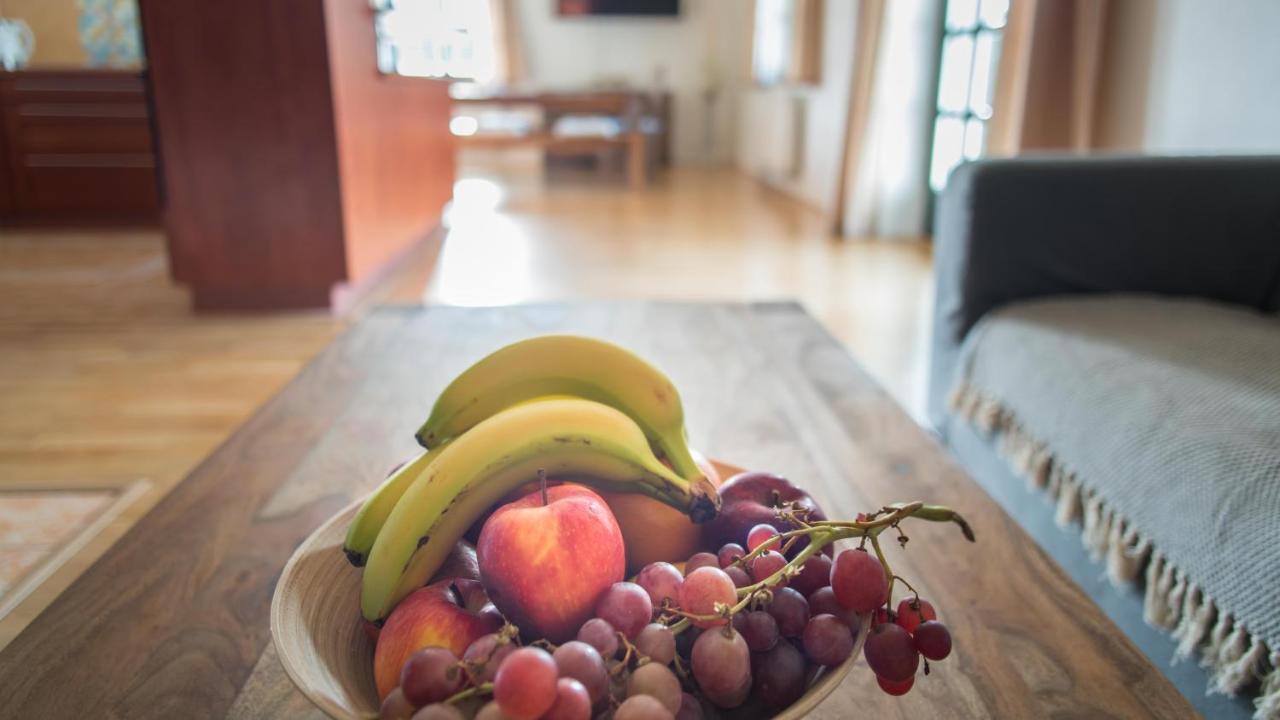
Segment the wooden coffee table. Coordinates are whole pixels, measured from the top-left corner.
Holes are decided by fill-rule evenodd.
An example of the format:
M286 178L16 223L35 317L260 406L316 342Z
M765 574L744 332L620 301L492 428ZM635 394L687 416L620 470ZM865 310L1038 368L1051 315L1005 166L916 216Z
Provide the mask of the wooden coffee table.
M490 309L390 308L375 310L325 352L199 467L45 611L0 656L0 715L7 717L318 717L284 674L271 646L267 614L276 578L296 545L328 517L374 486L394 463L415 451L412 433L445 383L472 361L507 342L534 334L569 331L609 338L632 348L667 371L684 395L694 444L706 453L749 467L779 471L811 490L832 516L847 517L890 501L920 499L954 506L966 515L979 535L977 544L966 544L952 526L916 523L906 552L895 552L894 567L931 599L954 634L955 652L902 699L885 696L866 667L858 666L814 716L830 718L1039 717L1192 717L1195 710L1034 542L862 371L837 342L796 304L603 303Z

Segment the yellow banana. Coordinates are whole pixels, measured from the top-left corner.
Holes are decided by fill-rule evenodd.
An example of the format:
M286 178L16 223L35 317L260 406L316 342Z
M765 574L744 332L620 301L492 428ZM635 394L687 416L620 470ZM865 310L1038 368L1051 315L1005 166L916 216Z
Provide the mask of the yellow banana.
M357 567L363 566L378 534L397 503L411 484L438 454L438 450L426 450L397 469L375 490L370 494L351 522L344 544L344 551L349 561Z

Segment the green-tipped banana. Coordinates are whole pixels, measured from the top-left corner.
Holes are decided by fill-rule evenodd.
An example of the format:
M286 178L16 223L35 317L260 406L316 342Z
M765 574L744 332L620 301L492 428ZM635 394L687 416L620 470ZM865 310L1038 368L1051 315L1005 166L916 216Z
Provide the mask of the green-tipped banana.
M551 477L568 476L599 487L643 493L682 510L699 523L715 515L719 501L714 489L704 480L691 483L671 471L655 457L641 428L625 414L602 403L577 398L541 400L503 409L444 446L411 483L377 535L363 573L361 606L364 617L373 621L383 620L400 600L427 581L440 566L452 547L478 517L512 490L536 478L540 470Z
M412 483L439 453L439 450L427 450L395 470L366 500L351 522L344 544L344 550L349 561L357 567L363 566L383 525L404 493Z
M461 435L492 415L520 401L552 394L572 395L610 405L629 416L681 477L693 482L704 475L689 452L685 431L683 409L678 391L664 373L624 348L597 339L564 335L548 335L513 343L483 358L457 377L440 395L416 437L423 446L430 449Z

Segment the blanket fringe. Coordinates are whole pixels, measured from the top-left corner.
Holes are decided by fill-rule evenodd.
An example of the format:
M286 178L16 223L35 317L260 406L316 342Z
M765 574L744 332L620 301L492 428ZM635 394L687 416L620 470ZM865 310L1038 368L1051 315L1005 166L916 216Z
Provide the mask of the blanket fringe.
M1120 588L1144 579L1143 619L1150 625L1167 630L1176 641L1175 663L1200 653L1200 664L1210 672L1209 692L1233 695L1259 684L1253 720L1280 720L1280 651L1271 652L1263 640L1250 634L1244 625L1219 609L1215 601L1151 545L1138 531L1055 457L1047 445L1026 432L1002 402L963 382L955 387L949 400L952 412L988 435L996 434L998 450L1033 489L1043 490L1055 506L1055 521L1063 528L1080 521L1084 546L1095 561L1104 562L1109 580Z

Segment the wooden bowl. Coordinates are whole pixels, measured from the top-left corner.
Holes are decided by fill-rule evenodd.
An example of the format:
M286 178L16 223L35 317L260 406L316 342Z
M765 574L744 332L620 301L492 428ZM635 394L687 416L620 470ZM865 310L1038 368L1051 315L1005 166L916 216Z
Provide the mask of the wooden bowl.
M270 621L272 636L281 663L296 687L321 710L336 720L360 720L376 718L380 707L373 677L373 643L360 624L360 604L361 570L349 564L342 550L347 528L363 500L340 511L304 540L284 567L272 600ZM860 655L870 625L864 618L850 659L820 675L798 701L773 717L785 720L796 720L814 709L839 684ZM741 471L735 467L715 462L726 478Z

